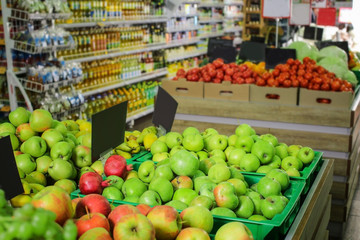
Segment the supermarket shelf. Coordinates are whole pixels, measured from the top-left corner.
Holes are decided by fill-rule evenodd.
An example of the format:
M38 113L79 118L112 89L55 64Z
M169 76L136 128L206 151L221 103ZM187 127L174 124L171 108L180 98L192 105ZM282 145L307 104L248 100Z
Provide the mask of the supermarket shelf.
M55 46L55 45L44 47L36 46L33 44L29 44L25 42L19 41L14 40L14 49L19 51L31 54L36 54L53 52L58 50L62 50L71 49L75 47L75 45L73 44L63 45L59 45Z
M235 27L224 29L225 34L226 33L230 33L242 31L244 29L240 26L236 27Z
M129 114L126 120L127 123L135 120L150 114L154 112L154 106L148 106L146 110L140 109L136 111L133 113Z
M175 32L179 32L190 31L199 30L200 28L200 26L190 26L192 27L180 28L170 28L165 31L169 33Z
M16 9L11 9L10 7L11 13L11 18L13 19L26 21L31 20L41 20L48 19L46 20L57 19L69 19L72 15L72 13L29 13L29 12Z
M83 110L84 106L85 105L78 105L80 106L72 107L71 109L64 111L56 113L51 113L54 119L58 120L62 120L66 119L66 117L73 114L78 113L80 114L84 109Z
M259 24L245 24L246 27L253 28L261 28L261 25Z
M141 75L141 76L120 81L116 81L116 83L111 85L105 84L95 86L91 87L96 89L88 91L82 93L83 96L86 97L96 94L97 94L110 90L128 85L133 84L147 80L153 79L162 76L166 75L168 73L166 68L164 68L155 71L151 73Z
M261 13L260 9L259 11L246 11L247 14L261 14Z
M197 52L190 54L180 56L173 58L167 59L167 62L173 62L189 58L191 58L207 54L207 51L197 51Z
M225 20L222 18L213 18L207 17L203 17L201 18L200 18L199 22L200 24L205 23L215 23L222 22Z
M202 2L200 1L195 1L189 0L185 0L180 2L183 4L199 4Z
M178 13L172 16L169 17L172 18L177 18L192 17L197 17L200 15L198 14L184 14Z
M207 7L211 7L220 8L224 7L225 4L222 2L201 2L198 7L199 8L203 7L203 8Z
M194 38L189 40L183 40L175 41L168 43L163 47L166 48L170 48L182 46L194 44L199 43L197 42L201 41L201 38L197 37Z
M242 1L224 1L224 5L239 6L245 5L244 4L244 2Z
M240 19L244 17L243 13L241 13L235 16L225 16L224 18L229 20L233 20Z
M22 78L19 78L19 80L22 84L24 88L25 89L34 92L41 93L54 89L61 87L67 86L81 82L83 80L82 77L77 78L68 80L67 80L44 84L38 82L30 81L26 79Z
M169 19L168 18L163 16L152 16L141 19L131 19L119 20L109 21L89 22L76 23L62 24L57 24L57 26L65 28L73 28L88 27L101 26L120 25L139 24L154 23L165 22Z
M216 33L213 33L205 34L201 36L199 37L203 39L205 38L208 38L219 37L224 35L224 32L220 32Z

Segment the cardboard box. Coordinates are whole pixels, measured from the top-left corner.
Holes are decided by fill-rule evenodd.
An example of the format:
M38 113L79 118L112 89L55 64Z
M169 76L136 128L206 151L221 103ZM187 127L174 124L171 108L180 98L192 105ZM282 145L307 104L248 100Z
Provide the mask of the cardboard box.
M299 106L311 106L318 107L335 108L350 109L351 106L353 101L354 95L353 93L349 92L339 92L327 91L311 90L303 88L300 88L299 99Z
M286 105L297 105L298 99L298 88L287 88L271 87L263 86L251 85L250 88L250 102L268 103Z
M204 83L202 82L196 82L186 81L186 79L182 78L181 78L176 81L172 80L166 80L162 81L162 88L166 90L169 94L173 96L192 97L203 98L204 96Z
M204 83L204 98L214 99L231 100L240 101L244 101L248 102L249 100L249 96L250 88L249 84L231 84L231 82L227 81L225 81L220 84L212 83Z

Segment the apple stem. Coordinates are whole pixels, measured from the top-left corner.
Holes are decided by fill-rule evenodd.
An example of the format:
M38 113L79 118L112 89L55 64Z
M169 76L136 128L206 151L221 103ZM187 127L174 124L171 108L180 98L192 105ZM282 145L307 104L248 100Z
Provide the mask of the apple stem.
M85 206L86 213L89 219L91 219L91 215L90 214L87 206Z

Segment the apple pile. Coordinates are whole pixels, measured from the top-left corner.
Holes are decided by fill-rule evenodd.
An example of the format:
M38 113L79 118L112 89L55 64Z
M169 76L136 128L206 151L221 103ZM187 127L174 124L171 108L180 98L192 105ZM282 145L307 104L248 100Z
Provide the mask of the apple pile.
M209 63L203 67L199 68L195 68L191 69L186 72L182 69L179 69L176 75L172 80L177 80L180 78L184 78L188 81L198 82L205 82L220 83L224 81L228 81L234 84L254 84L257 79L261 78L258 73L257 73L250 68L248 64L244 64L238 65L235 63L225 64L222 59L218 58L211 63Z
M301 176L301 171L313 161L315 155L314 151L309 147L303 147L299 145L292 145L288 146L284 143L279 143L277 138L271 134L257 135L254 129L247 124L241 124L235 130L235 134L228 136L222 135L212 128L208 128L202 133L197 129L193 127L189 127L184 130L182 134L175 132L170 132L154 141L150 149L153 156L152 159L155 162L160 162L170 158L178 151L184 149L190 151L199 161L201 166L205 165L210 166L220 163L237 168L244 172L249 172L266 173L273 169L282 169L286 171L289 176L297 177ZM200 169L205 173L208 171L204 169Z
M324 67L317 65L315 61L308 57L305 57L302 64L300 60L295 60L291 58L287 60L286 64L278 64L273 71L263 73L262 77L256 79L256 85L260 86L281 87L289 88L290 87L298 87L310 89L314 90L333 91L349 91L353 92L353 85L349 82L336 77L335 73L327 71Z
M31 113L21 107L9 113L9 122L2 123L0 126L0 137L10 136L11 141L19 174L23 184L24 193L13 198L10 202L16 207L20 207L26 203L30 202L33 195L41 190L48 185L55 185L66 189L69 194L76 189L77 185L75 181L80 174L89 171L103 171L101 162L92 163L91 154L91 124L83 120L74 121L72 120L66 120L61 122L54 120L49 112L45 110L38 109Z

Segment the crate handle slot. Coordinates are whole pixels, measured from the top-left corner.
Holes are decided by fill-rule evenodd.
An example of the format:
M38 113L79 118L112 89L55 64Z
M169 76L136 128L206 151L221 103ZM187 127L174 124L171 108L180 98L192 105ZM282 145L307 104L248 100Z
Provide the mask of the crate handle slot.
M223 90L225 91L220 91L219 95L222 96L232 96L233 95L233 91L227 90Z
M178 87L176 88L176 92L184 93L188 93L189 89L188 91L188 88Z
M273 99L277 100L280 99L280 95L278 94L266 94L265 97L269 99Z
M316 101L317 103L324 104L330 104L332 100L328 98L317 98Z

